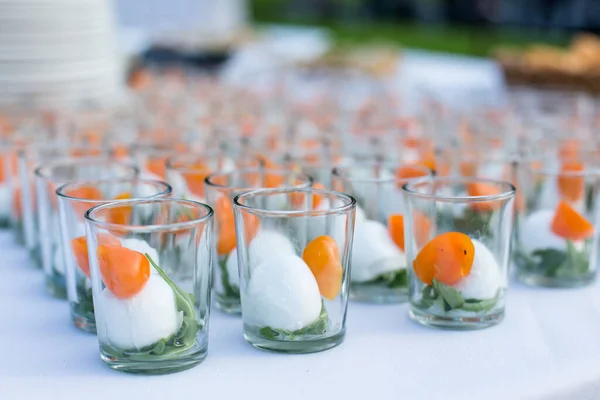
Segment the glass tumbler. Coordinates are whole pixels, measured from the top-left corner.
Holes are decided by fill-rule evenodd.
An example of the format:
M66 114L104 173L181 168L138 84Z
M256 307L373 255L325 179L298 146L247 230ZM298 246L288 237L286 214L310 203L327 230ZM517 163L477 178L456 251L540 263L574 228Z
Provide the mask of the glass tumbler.
M49 144L40 144L37 140L34 144L26 145L18 151L18 170L20 191L17 196L21 203L22 216L25 245L30 254L32 260L36 266L43 268L39 221L35 177L35 170L42 165L53 161L98 156L107 154L103 148L92 146L72 146L66 143L61 143L53 141Z
M349 282L350 261L355 213L355 200L349 195L326 190L307 188L302 189L287 188L283 189L260 189L238 195L234 199L241 300L244 337L253 346L262 349L288 353L308 353L326 350L339 345L344 339ZM316 207L317 202L329 205Z
M495 325L503 320L505 295L508 282L508 270L513 218L515 188L507 182L473 178L448 177L408 183L403 186L407 221L405 228L409 285L409 314L412 319L424 325L453 329L476 329Z
M106 180L79 181L62 185L57 189L60 223L61 240L66 270L66 285L72 321L76 327L85 331L95 333L96 329L92 293L84 217L86 211L95 206L112 202L126 201L130 199L145 199L171 197L171 187L166 183L157 181L136 179L104 179ZM143 221L150 216L143 214L132 217L128 211L123 213L113 212L112 221L124 221L130 217L137 221Z
M357 213L354 245L352 251L351 287L350 295L353 300L375 303L395 303L406 301L408 296L408 280L404 230L405 208L402 193L402 185L417 180L428 179L432 174L430 168L414 165L392 164L366 161L349 166L337 167L333 170L333 186L336 190L352 195L357 201Z
M518 174L524 193L526 207L518 212L515 245L513 254L518 279L524 283L536 286L561 287L574 287L589 284L595 279L598 263L598 207L600 183L600 168L597 154L582 154L577 153L560 156L545 156L540 159L521 164Z
M51 295L60 298L67 298L67 294L65 277L66 269L63 247L61 241L60 223L56 190L58 186L68 182L95 179L123 178L134 179L138 173L136 166L117 162L113 158L97 157L56 161L44 164L35 170L38 224L40 231L48 234L40 235L42 262L45 275L46 288Z
M246 168L227 173L215 173L208 176L205 182L206 192L208 203L215 211L216 221L214 225L217 256L214 260L214 278L213 287L217 308L227 313L237 314L241 313L238 264L238 259L236 245L236 234L232 202L234 197L238 194L260 188L307 188L311 186L312 182L311 178L302 173L287 169L268 169ZM285 196L279 198L273 197L269 199L269 205L276 207L287 207Z
M212 240L212 226L213 212L210 207L194 201L167 199L133 200L102 205L90 209L86 214L87 239L97 332L102 360L112 369L143 374L161 374L175 372L190 368L200 363L207 356L210 302L211 263L214 251ZM124 220L115 221L115 215L127 215ZM143 215L146 224L136 219Z

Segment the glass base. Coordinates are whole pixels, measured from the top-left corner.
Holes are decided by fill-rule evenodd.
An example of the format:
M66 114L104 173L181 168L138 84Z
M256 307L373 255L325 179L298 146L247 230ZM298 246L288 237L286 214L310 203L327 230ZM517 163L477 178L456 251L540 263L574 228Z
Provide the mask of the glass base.
M591 273L577 277L550 277L538 274L521 271L517 271L517 279L521 282L529 286L563 288L574 288L586 286L592 283L595 278L595 273Z
M25 245L25 237L22 222L18 221L13 221L12 225L12 229L13 229L16 241L19 245Z
M355 284L351 284L350 293L350 299L359 302L379 304L393 304L402 303L408 301L408 291L406 288L392 289L375 285Z
M236 298L228 297L215 293L215 304L217 309L225 313L235 315L241 315L241 306L240 299Z
M207 357L207 344L197 347L195 351L187 353L178 358L162 360L140 361L133 361L126 359L118 359L105 352L101 348L101 360L111 368L115 370L134 374L149 375L161 375L175 373L189 369L201 363Z
M62 278L63 282L59 282L55 277L46 277L46 288L48 293L54 297L61 299L67 299L67 295L66 288L64 282L64 278Z
M39 246L33 247L35 248L30 249L30 257L35 267L41 268L43 267L42 260L41 249Z
M78 315L72 311L71 316L72 321L75 327L81 330L86 332L96 334L96 326L95 319L91 319Z
M451 330L474 330L487 328L499 324L504 318L504 309L500 309L488 314L479 316L459 317L447 317L430 314L414 307L411 307L409 311L409 315L412 320L426 326Z
M298 340L294 341L270 340L257 336L244 330L244 337L246 341L256 348L267 351L291 354L303 354L321 352L337 346L343 342L345 335L345 328L332 336L311 340Z

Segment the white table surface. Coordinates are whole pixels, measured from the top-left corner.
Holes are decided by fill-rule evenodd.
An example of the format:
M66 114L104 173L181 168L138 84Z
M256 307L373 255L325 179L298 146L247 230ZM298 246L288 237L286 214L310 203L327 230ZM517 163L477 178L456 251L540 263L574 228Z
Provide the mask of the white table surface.
M33 268L25 251L15 244L10 232L0 232L0 341L2 345L0 369L0 400L41 399L166 399L187 398L210 399L370 399L598 399L600 374L600 292L598 284L578 290L554 290L532 289L514 283L508 295L506 319L500 325L485 330L465 332L441 331L419 326L408 319L406 305L380 306L350 302L346 338L342 345L326 352L307 355L282 355L256 350L244 341L240 319L213 310L210 323L209 355L203 363L189 371L163 376L138 376L112 371L100 361L96 337L79 331L70 324L67 302L55 299L45 293L42 272Z

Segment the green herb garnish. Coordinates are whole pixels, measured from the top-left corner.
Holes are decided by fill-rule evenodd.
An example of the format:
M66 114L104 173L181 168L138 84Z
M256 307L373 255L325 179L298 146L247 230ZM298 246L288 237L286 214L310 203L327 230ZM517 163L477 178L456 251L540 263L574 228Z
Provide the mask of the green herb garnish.
M358 283L354 283L353 285L358 286L378 286L385 287L391 289L406 288L408 285L408 279L407 270L403 268L398 270L385 273L380 275L374 279L370 281Z
M319 317L311 324L301 329L295 331L291 331L282 329L275 329L267 326L259 329L259 335L266 339L273 340L295 340L301 338L302 336L315 335L321 335L327 332L328 324L328 314L323 301L322 304L322 308Z
M577 278L589 274L589 257L587 251L578 251L572 241L567 240L567 247L566 251L554 249L540 249L533 252L529 256L520 252L515 252L515 262L525 271L551 278Z
M426 285L421 292L421 300L416 306L425 309L431 308L435 303L439 304L444 311L448 312L454 310L461 310L471 312L487 312L494 308L498 300L500 291L491 299L464 299L460 292L450 286L444 284L434 279L431 285Z
M104 350L118 357L125 357L135 361L148 361L155 360L159 357L168 357L185 352L195 344L197 334L201 327L196 318L196 314L194 306L195 300L193 294L187 293L177 286L158 266L150 256L149 254L145 253L146 257L162 278L173 290L175 297L177 310L183 313L183 319L181 327L178 332L167 338L163 338L153 345L147 346L141 349L125 350L117 350L107 345L103 345Z
M221 281L224 293L223 294L228 297L239 299L240 297L240 292L238 287L234 285L230 282L229 276L226 265L229 256L227 256L218 262L220 271Z
M95 317L93 301L92 289L90 287L89 289L85 288L85 278L80 280L77 284L77 294L78 302L74 306L74 310L76 314L89 320L94 321Z

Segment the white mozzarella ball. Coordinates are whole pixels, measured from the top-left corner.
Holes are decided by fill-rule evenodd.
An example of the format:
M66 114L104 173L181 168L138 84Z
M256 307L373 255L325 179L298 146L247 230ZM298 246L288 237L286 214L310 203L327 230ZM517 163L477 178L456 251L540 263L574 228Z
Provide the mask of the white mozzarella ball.
M226 263L226 270L228 275L229 281L231 285L239 288L240 284L239 283L239 273L238 268L237 249L233 249L231 253L228 255Z
M520 225L519 230L519 240L522 247L525 252L530 253L534 252L535 250L552 249L563 251L566 249L566 241L552 232L551 225L555 214L554 210L541 210L533 213L524 219Z
M475 239L472 239L474 247L474 255L473 264L469 275L458 282L454 286L462 295L464 299L477 299L481 300L494 298L503 281L499 265L491 251L481 242Z
M0 185L0 217L9 217L12 213L12 191L10 185L6 183Z
M177 311L175 296L170 286L158 274L152 274L141 291L130 299L117 299L108 288L104 289L95 303L98 333L100 341L122 349L139 349L153 344L178 332L181 326L183 317L182 312Z
M157 265L160 265L160 261L158 253L156 249L151 246L144 240L137 239L133 238L126 239L121 239L121 245L131 250L138 252L142 254L148 254ZM155 273L156 272L153 267L151 272Z
M248 249L249 257L249 264L251 269L253 269L263 262L268 257L282 256L291 254L296 255L295 250L293 245L287 237L281 234L271 230L260 230L251 242Z
M314 276L304 261L299 257L293 254L280 254L265 259L252 273L243 302L243 318L245 323L258 327L268 326L275 329L283 329L293 331L300 329L312 323L319 317L322 305L318 286Z
M400 269L406 267L406 259L405 255L396 245L390 237L386 227L377 221L371 220L367 220L355 226L352 254L351 280L354 282L364 282L372 280L382 274Z

